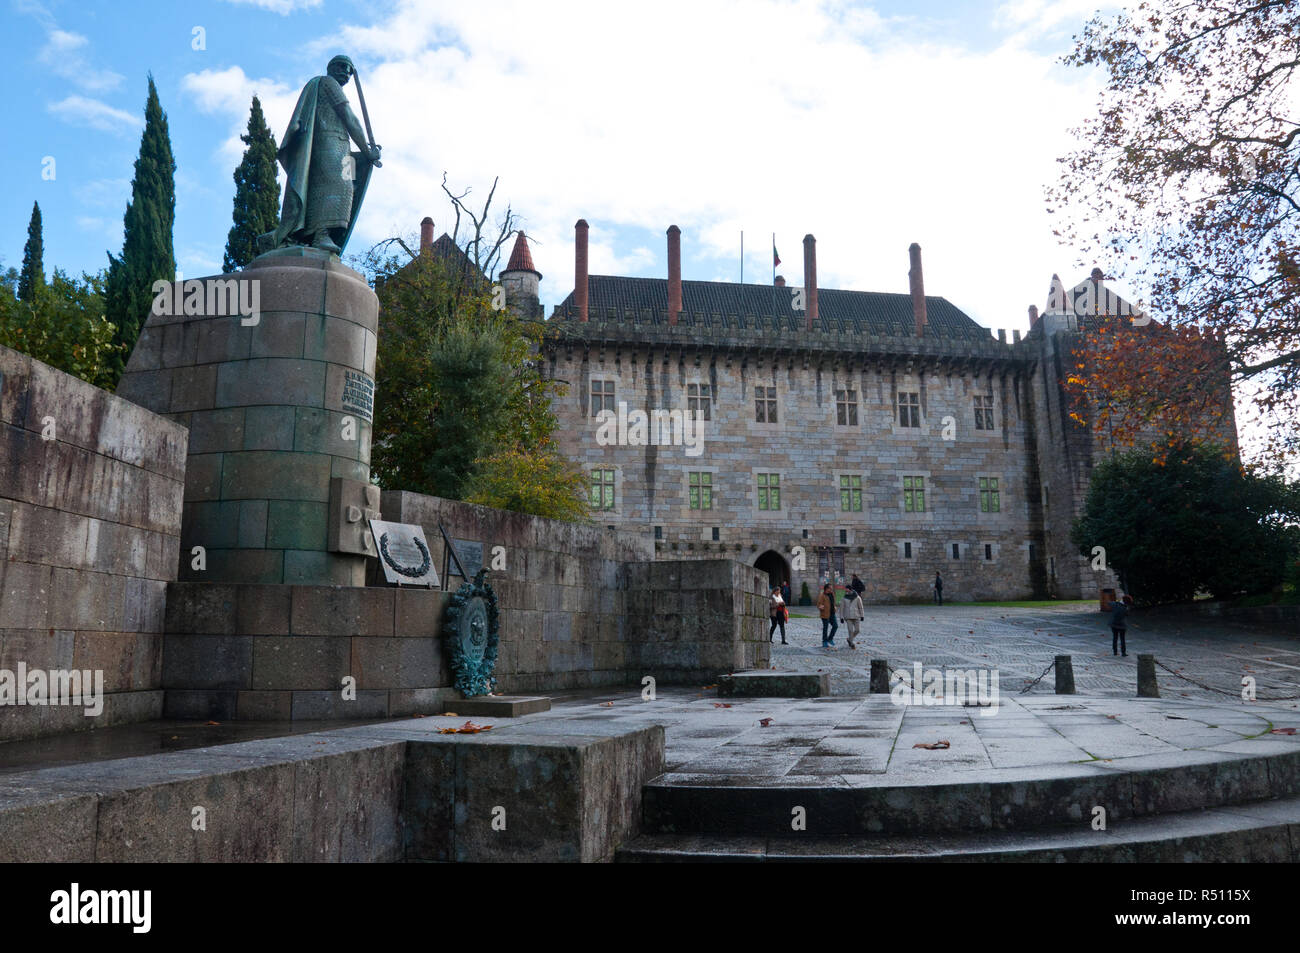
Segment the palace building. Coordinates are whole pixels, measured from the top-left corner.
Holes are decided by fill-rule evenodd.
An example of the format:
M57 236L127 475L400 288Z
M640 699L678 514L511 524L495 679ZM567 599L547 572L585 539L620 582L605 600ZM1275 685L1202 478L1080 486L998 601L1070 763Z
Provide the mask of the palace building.
M1092 466L1108 448L1073 418L1061 386L1075 346L1087 340L1089 315L1125 314L1130 306L1104 288L1100 271L1039 311L1030 307L1030 332L992 333L945 298L925 294L920 246L912 244L907 293L860 292L818 288L815 238L805 235L803 287L681 280L680 230L667 229L667 278L588 275L586 221L575 229L575 288L550 316L542 358L547 374L569 385L555 403L563 451L589 472L595 520L620 529L640 529L653 537L657 553L675 558L732 556L791 583L796 599L805 581L813 593L825 579L843 583L856 571L866 584L868 602L929 600L935 572L942 572L947 599L1088 598L1117 583L1111 572L1095 571L1069 539L1070 526L1081 510ZM500 279L509 306L520 314L541 319L538 274L521 233Z

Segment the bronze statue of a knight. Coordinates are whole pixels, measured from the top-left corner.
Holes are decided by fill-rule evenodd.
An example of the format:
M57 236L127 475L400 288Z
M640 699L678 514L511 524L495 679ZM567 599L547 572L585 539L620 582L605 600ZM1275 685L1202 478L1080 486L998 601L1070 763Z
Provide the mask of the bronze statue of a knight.
M309 246L340 255L355 225L372 168L380 165L380 148L373 141L358 80L358 95L366 126L364 130L349 106L342 88L356 72L349 58L340 54L329 61L326 74L309 80L302 91L277 154L287 176L283 209L279 228L259 237L259 249L263 252L286 246ZM350 141L356 143L360 152L350 151Z

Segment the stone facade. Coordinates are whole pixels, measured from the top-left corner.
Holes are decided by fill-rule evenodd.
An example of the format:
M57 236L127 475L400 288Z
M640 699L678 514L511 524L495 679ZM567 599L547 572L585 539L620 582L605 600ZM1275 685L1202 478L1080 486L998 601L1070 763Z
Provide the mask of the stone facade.
M869 602L929 601L936 572L942 574L947 599L1089 598L1118 583L1112 572L1095 571L1069 540L1070 526L1082 509L1093 464L1109 449L1074 418L1061 386L1087 333L1074 313L1034 314L1028 336L985 330L942 298L924 296L918 247L912 246L912 295L815 290L815 246L805 239L807 290L709 282L681 282L674 274L674 229L669 230L669 280L586 276L582 226L577 233L578 277L591 286L569 296L551 316L542 355L547 374L569 385L554 401L562 450L589 474L599 522L652 538L659 559L736 558L792 583L793 595L860 574ZM1127 305L1104 288L1098 272L1070 295L1104 308ZM700 434L679 418L703 415Z
M16 351L0 347L0 669L10 673L57 670L102 673L103 712L89 718L84 705L16 705L11 698L0 704L0 742L155 718L162 707L161 678L166 587L176 576L187 438L184 428Z

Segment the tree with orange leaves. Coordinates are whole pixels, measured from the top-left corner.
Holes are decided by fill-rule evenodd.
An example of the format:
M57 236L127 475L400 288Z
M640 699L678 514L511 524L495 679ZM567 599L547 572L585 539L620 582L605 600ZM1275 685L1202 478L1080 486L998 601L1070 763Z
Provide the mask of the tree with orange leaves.
M1064 210L1068 221L1056 233L1087 256L1105 261L1109 272L1140 287L1167 328L1113 321L1074 368L1069 387L1086 399L1088 422L1100 433L1119 431L1128 439L1155 430L1218 441L1221 429L1207 412L1228 379L1249 399L1261 427L1265 460L1294 459L1300 445L1300 278L1300 129L1297 125L1295 72L1300 63L1300 0L1149 0L1116 17L1099 16L1088 22L1064 64L1103 69L1106 80L1098 115L1075 131L1083 146L1062 159L1062 177L1049 192L1051 208Z

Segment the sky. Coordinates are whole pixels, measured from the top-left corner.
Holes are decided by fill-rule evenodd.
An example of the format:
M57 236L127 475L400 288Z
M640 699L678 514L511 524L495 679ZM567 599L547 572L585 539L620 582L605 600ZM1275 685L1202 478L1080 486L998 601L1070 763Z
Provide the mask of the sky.
M1059 65L1097 0L1040 0L847 3L836 0L662 0L656 3L480 0L197 0L193 2L0 0L0 52L16 78L4 102L8 147L0 151L0 267L19 266L33 200L43 209L46 270L98 271L121 246L123 216L142 127L149 72L158 86L177 162L175 244L178 267L187 278L219 273L251 96L258 94L278 142L300 89L337 52L349 54L358 68L383 166L375 172L348 253L395 235L413 237L426 214L441 232L453 223L441 178L481 200L499 175L495 208L509 202L528 234L548 311L573 288L573 224L589 221L591 273L664 277L668 225L682 229L683 278L731 281L744 281L772 282L772 233L790 284L802 284L802 237L816 235L819 286L906 293L909 243L921 243L927 294L944 296L988 328L1028 329L1027 305L1044 306L1053 272L1073 286L1092 268L1056 239L1044 192L1074 142L1070 131L1095 111L1100 75ZM1114 289L1135 302L1142 292L1118 283ZM344 88L358 114L354 83Z

